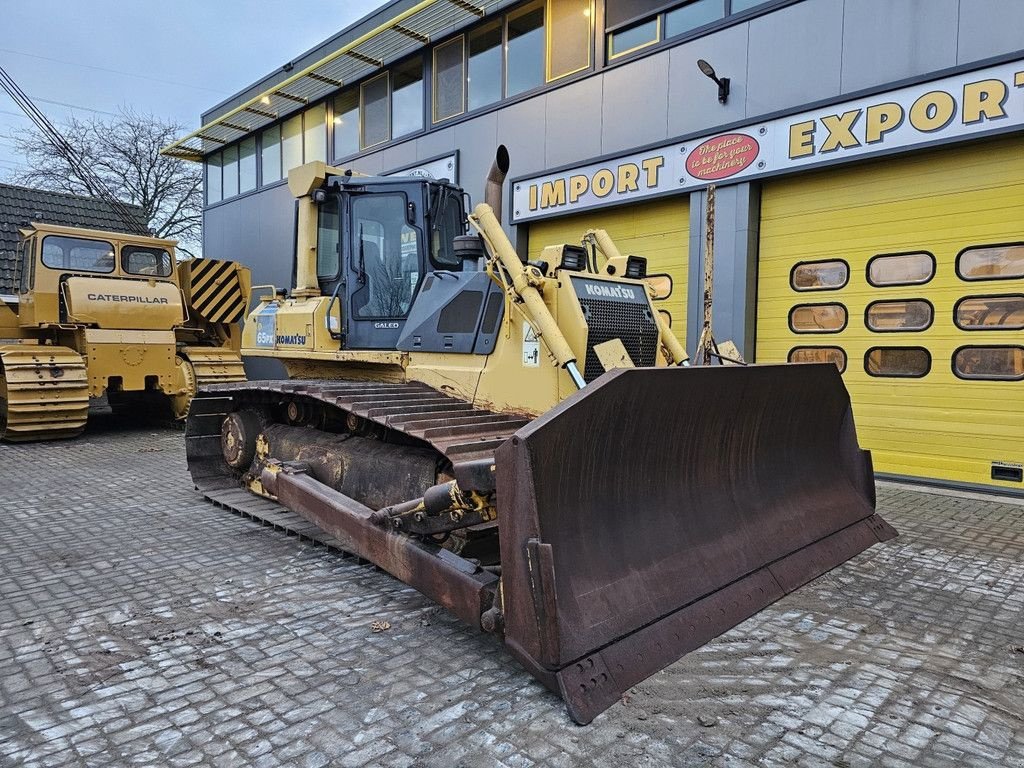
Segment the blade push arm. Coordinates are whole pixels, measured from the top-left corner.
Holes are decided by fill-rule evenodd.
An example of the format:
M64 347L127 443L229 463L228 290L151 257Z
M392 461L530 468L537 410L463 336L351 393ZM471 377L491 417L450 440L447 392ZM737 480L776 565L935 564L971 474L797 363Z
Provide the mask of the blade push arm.
M482 235L492 258L499 263L510 276L515 297L521 301L527 320L561 366L566 369L577 388L582 389L586 383L576 364L576 357L543 299L537 287L544 279L538 268L521 262L490 206L483 202L475 207L469 221Z

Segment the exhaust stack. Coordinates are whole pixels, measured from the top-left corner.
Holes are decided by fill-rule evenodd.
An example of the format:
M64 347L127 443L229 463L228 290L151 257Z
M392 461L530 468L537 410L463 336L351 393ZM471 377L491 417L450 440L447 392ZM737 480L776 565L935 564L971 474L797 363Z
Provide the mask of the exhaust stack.
M500 223L502 219L502 210L503 184L509 168L510 159L507 148L503 144L498 146L494 160L489 170L485 181L484 202L489 205Z

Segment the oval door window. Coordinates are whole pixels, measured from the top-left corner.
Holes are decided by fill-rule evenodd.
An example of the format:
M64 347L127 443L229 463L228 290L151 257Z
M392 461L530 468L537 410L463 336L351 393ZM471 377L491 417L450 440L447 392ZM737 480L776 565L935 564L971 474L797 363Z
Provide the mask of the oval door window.
M1017 381L1024 379L1024 346L965 346L956 350L953 357L953 371L958 377L969 379Z
M955 324L962 330L1024 330L1024 293L1015 295L989 296L977 296L965 297L958 302L954 311Z
M931 304L924 300L913 299L909 300L878 301L871 303L867 308L865 315L865 321L868 328L876 332L921 331L927 329L933 322L933 309Z
M1024 243L1012 243L966 248L958 254L956 266L958 276L965 280L971 281L1005 279L1012 279L1024 277Z
M834 290L844 287L849 279L849 265L843 260L826 260L825 261L807 262L799 263L793 267L791 274L791 285L794 290L801 291L824 290Z
M834 363L842 374L846 370L847 356L844 350L838 347L824 346L826 347L796 347L790 350L787 360L791 363Z
M843 330L846 326L848 317L845 306L837 303L798 305L792 308L789 319L791 330L797 333L836 333Z
M865 356L865 370L870 376L883 377L917 378L925 376L929 372L931 363L931 356L927 349L919 347L875 347L868 350Z
M916 285L927 283L935 275L935 258L930 252L878 255L869 260L867 267L867 282L873 286L879 287L883 286Z

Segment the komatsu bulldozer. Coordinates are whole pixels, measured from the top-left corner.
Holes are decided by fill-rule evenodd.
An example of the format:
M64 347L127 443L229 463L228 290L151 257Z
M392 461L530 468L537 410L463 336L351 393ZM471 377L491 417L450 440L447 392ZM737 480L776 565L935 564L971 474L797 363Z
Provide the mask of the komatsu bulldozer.
M315 525L349 552L384 569L481 630L497 635L526 669L565 700L570 716L582 725L619 700L624 691L788 593L896 532L875 514L871 456L858 448L848 395L834 364L694 366L654 302L667 291L664 278L647 274L644 257L620 254L606 231L585 232L580 244L553 244L533 263L520 260L497 218L508 156L502 147L488 178L486 200L466 215L466 195L446 180L364 176L316 162L291 171L288 184L298 203L294 289L266 293L244 323L243 354L281 361L289 379L210 386L194 398L185 431L191 478L209 500L283 528Z
M119 233L31 222L21 228L17 261L17 294L0 298L0 439L13 442L75 437L86 428L90 399L105 395L114 410L163 411L183 420L193 395L202 384L244 380L239 322L244 316L250 288L249 270L234 262L204 259L176 262L174 241Z

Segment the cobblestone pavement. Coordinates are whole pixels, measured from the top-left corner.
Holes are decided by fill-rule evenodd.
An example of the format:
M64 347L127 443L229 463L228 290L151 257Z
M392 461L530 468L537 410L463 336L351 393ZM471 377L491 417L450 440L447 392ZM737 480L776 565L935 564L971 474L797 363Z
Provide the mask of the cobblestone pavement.
M881 484L880 509L902 536L866 552L643 683L587 728L572 725L558 700L518 667L492 639L464 626L383 573L211 507L196 496L186 475L181 432L115 426L108 421L75 442L0 447L0 765L249 765L348 766L711 765L784 764L836 766L1024 765L1024 505ZM372 633L374 620L390 621L390 631Z

